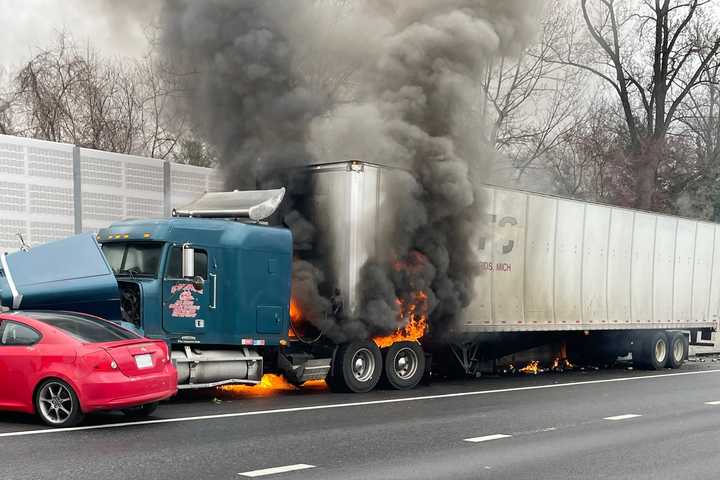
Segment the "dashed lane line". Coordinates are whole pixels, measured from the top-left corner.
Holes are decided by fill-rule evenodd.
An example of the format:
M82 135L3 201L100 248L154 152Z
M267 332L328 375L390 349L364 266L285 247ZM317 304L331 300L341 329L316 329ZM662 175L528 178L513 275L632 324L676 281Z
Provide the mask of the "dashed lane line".
M238 475L252 478L265 476L296 471L317 468L313 465L305 464L296 464L292 465L268 468L264 469L238 473Z
M513 437L512 435L504 434L493 434L479 437L467 438L463 440L467 442L477 443L490 441Z
M585 381L547 384L522 387L516 387L488 390L460 392L420 396L342 403L335 403L298 407L216 414L158 419L65 428L55 428L19 431L0 433L0 438L91 430L116 428L168 423L174 423L266 415L344 408L379 405L440 399L456 398L503 393L551 389L624 382L656 380L666 378L685 376L715 374L720 373L719 369L688 372L681 372L605 379Z
M618 421L641 417L641 415L639 414L623 414L621 415L611 416L602 418L605 420L614 421Z

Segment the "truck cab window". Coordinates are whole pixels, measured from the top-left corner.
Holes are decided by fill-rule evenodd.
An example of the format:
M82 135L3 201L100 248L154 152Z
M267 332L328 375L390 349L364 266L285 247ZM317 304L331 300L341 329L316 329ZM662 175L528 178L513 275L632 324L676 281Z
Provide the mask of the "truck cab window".
M111 267L116 275L147 276L157 277L163 245L162 243L154 243L146 242L144 243L106 243L102 245L102 251Z
M178 279L182 278L182 247L178 246L174 246L171 250L166 270L165 277L167 279ZM206 281L208 277L208 256L206 251L198 249L195 249L195 264L194 268L196 276L200 276Z

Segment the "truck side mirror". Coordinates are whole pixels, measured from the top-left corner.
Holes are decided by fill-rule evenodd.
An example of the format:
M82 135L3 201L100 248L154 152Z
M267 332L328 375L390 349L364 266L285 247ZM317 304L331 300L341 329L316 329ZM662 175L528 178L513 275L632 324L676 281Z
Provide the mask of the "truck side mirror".
M194 278L195 276L194 265L195 267L195 252L193 248L188 244L184 244L182 248L182 274L183 278Z
M193 286L196 291L201 291L204 289L205 281L202 277L198 275L193 278Z

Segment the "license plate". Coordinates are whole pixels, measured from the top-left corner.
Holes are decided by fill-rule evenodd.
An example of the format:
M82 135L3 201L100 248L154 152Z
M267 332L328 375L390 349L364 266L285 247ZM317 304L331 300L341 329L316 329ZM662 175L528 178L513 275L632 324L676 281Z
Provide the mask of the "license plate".
M153 363L151 354L143 354L134 356L136 364L139 369L150 368L153 366Z

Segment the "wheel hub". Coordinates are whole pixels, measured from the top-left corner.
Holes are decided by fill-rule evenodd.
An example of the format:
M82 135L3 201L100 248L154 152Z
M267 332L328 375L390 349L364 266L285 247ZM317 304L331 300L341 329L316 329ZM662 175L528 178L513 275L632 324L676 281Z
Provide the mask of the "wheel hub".
M363 382L369 381L372 377L375 370L375 361L371 352L365 348L361 348L354 355L351 362L352 368L352 373L356 380Z
M418 359L415 351L409 348L402 348L396 353L393 364L396 375L400 378L404 380L410 379L416 374L418 366Z
M68 419L71 415L74 407L72 398L70 392L61 384L53 382L45 385L39 393L39 402L40 412L45 419L54 424L59 424Z

